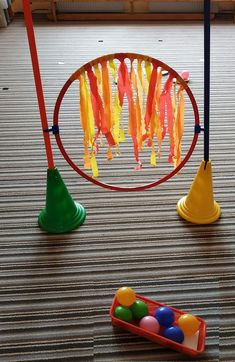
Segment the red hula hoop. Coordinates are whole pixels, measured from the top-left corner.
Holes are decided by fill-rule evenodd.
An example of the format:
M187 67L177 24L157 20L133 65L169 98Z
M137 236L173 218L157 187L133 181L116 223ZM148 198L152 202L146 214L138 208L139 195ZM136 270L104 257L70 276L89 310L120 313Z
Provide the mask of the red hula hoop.
M138 59L146 60L157 66L159 66L171 73L176 80L183 86L191 102L193 108L195 120L195 126L200 126L199 114L197 104L191 90L186 83L177 72L166 64L158 60L151 57L133 53L114 53L116 54L105 55L87 63L81 67L74 73L70 77L63 86L59 94L54 108L53 125L58 127L59 121L59 113L62 101L69 87L78 77L88 65L93 66L94 64L113 59L121 60L127 58L131 60ZM184 166L191 156L198 140L198 132L195 131L192 143L186 155L179 165L172 172L158 180L144 185L133 187L122 187L104 183L90 176L80 169L72 160L67 153L61 140L59 133L54 134L58 146L63 156L70 166L81 176L92 183L104 188L111 190L125 192L146 190L156 186L166 181L178 173L180 169Z

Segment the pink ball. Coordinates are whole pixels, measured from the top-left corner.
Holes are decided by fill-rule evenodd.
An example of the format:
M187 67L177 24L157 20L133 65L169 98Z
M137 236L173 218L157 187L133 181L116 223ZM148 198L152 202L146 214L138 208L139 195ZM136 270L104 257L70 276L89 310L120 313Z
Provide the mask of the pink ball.
M182 70L181 77L184 79L182 80L188 81L189 79L189 71L185 70L183 72Z
M160 326L158 322L155 317L149 316L144 316L140 321L140 327L144 329L154 333L158 333L160 328Z

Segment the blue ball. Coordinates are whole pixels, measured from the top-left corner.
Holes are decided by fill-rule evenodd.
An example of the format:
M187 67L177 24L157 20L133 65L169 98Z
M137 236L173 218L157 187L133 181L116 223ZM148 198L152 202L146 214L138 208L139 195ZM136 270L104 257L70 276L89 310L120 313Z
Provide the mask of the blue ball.
M175 326L171 326L173 327L166 328L163 333L163 336L169 339L178 343L182 343L184 339L184 335L182 331L179 327Z
M175 319L174 313L173 312L170 308L166 307L159 307L156 311L154 315L154 316L158 321L161 326L168 327L172 325Z

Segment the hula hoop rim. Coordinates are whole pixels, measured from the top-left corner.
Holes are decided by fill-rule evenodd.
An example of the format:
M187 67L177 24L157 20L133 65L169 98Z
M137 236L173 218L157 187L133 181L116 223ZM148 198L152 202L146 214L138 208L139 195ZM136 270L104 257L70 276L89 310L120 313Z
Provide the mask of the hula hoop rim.
M123 60L127 58L131 60L136 59L140 59L143 61L150 61L155 67L161 67L171 73L176 80L183 86L191 102L194 114L194 125L199 127L200 121L198 107L193 94L189 86L175 70L163 62L152 57L135 53L114 53L99 57L87 63L76 70L67 80L61 90L57 98L54 110L53 119L53 125L58 127L59 121L59 112L64 97L68 89L73 82L78 79L79 75L84 72L86 67L95 65L95 64L114 59ZM64 147L59 133L54 134L58 146L64 158L75 171L81 176L92 183L110 190L127 192L136 191L142 191L156 186L166 181L178 173L180 169L184 166L191 156L198 140L198 133L194 130L194 136L190 147L184 158L178 166L173 171L156 181L154 181L144 185L131 187L127 187L117 186L105 183L94 178L83 171L76 165L67 153Z

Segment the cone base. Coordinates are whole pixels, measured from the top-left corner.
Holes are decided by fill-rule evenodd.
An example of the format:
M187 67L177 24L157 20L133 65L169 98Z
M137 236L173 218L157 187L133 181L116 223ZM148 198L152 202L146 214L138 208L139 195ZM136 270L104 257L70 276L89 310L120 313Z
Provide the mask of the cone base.
M74 202L74 203L76 207L76 211L73 217L70 221L71 222L64 224L60 224L62 223L56 224L54 221L54 225L51 224L51 220L48 216L45 208L42 210L38 218L38 222L40 227L44 230L50 233L56 233L56 234L60 233L64 233L72 231L72 230L77 228L83 224L85 220L86 216L86 212L84 208L80 203Z
M214 202L213 209L212 209L210 214L206 215L195 216L195 215L188 207L187 209L186 202L187 196L185 196L179 200L177 204L177 210L180 216L186 220L192 223L197 224L208 224L212 223L217 220L220 216L221 214L221 210L219 205L215 200Z

